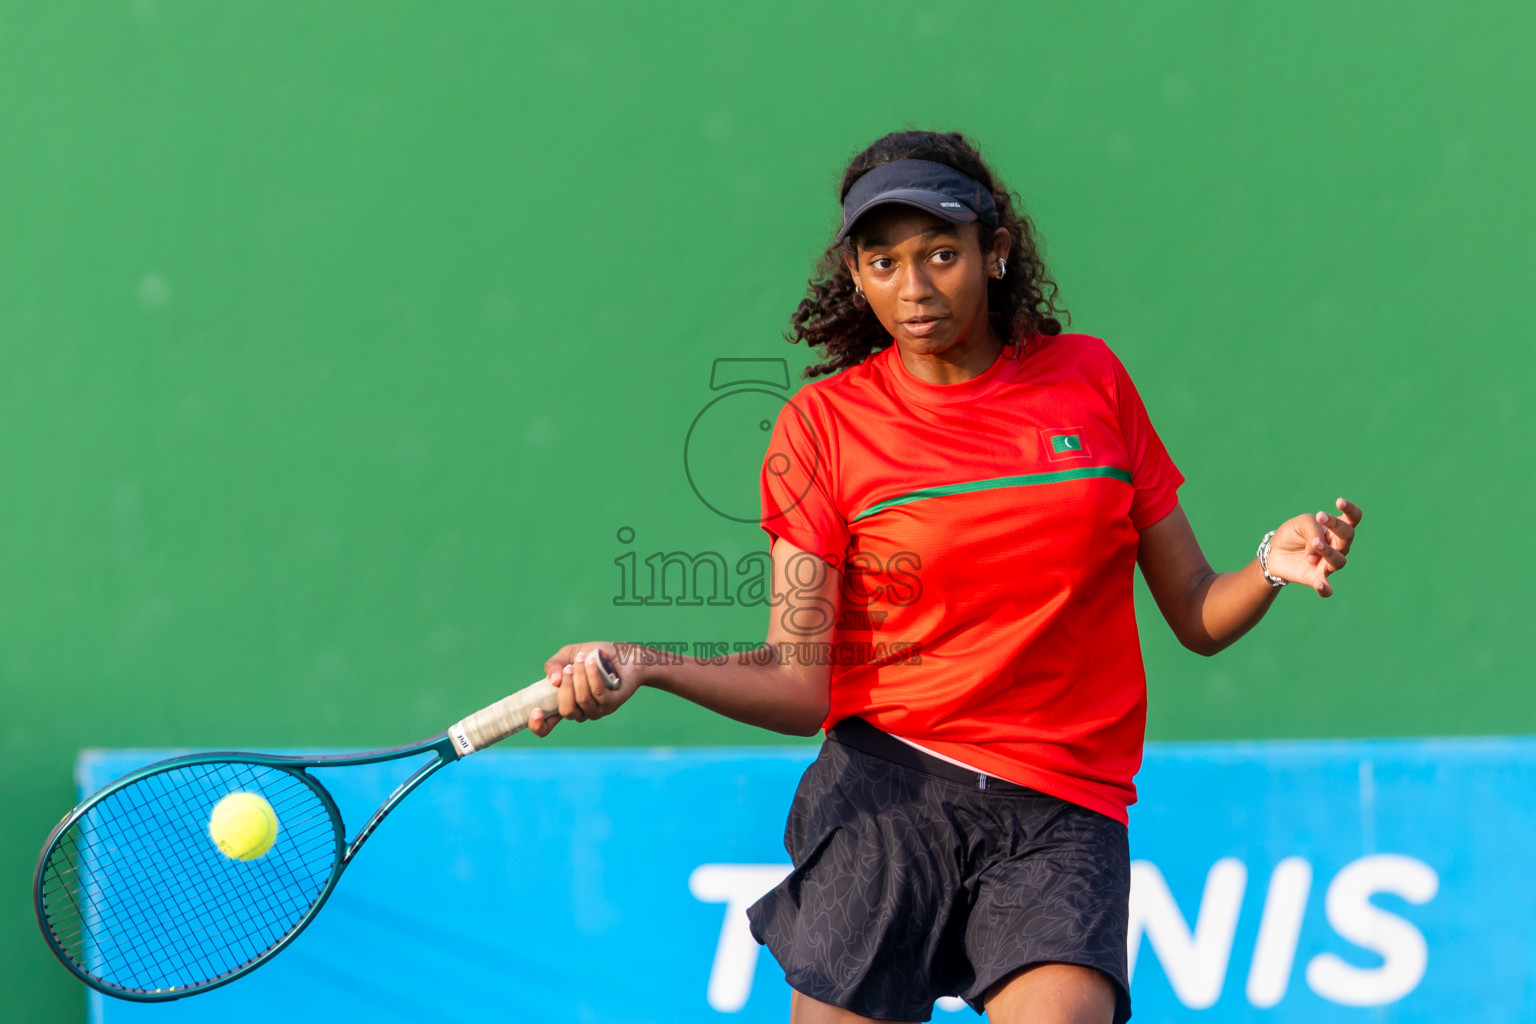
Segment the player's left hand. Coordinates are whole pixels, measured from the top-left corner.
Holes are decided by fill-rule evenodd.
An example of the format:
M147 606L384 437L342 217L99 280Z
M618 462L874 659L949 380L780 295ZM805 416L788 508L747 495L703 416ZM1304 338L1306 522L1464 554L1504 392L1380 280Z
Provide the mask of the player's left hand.
M1345 566L1347 554L1352 544L1362 517L1362 511L1359 506L1341 497L1335 503L1340 514L1334 515L1324 511L1292 518L1280 526L1272 540L1267 562L1270 574L1289 581L1309 585L1323 598L1333 595L1333 586L1327 577Z

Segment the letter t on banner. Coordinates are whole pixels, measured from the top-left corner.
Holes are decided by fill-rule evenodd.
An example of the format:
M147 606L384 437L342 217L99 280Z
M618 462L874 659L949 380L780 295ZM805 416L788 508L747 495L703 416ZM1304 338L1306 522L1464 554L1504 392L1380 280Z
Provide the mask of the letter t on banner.
M740 864L704 864L696 868L689 877L689 890L696 899L706 903L726 903L726 909L708 984L707 999L712 1009L725 1013L738 1012L744 1007L750 995L760 948L751 935L746 910L750 905L781 881L792 869L788 865Z

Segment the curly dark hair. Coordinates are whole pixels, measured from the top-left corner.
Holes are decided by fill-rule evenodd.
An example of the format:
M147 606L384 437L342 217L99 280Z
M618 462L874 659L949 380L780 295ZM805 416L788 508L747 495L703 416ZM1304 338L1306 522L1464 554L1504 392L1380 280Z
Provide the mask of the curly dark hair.
M1009 345L1035 335L1055 335L1061 332L1060 316L1069 316L1057 303L1057 286L1049 275L1033 225L1016 196L989 168L974 143L959 132L902 131L883 136L854 157L843 173L839 191L840 203L860 176L882 164L905 159L919 159L945 164L975 179L992 191L1001 224L1011 235L1012 245L1003 279L988 279L989 318ZM808 367L803 375L808 378L830 373L858 364L893 341L866 303L855 303L855 286L843 256L855 250L852 236L840 243L833 243L818 261L804 298L794 313L785 338L792 343L804 342L819 349L827 361Z

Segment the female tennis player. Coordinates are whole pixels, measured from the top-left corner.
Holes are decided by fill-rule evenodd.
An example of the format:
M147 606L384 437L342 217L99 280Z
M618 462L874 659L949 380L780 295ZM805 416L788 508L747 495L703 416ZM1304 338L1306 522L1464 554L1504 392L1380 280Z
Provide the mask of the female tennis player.
M749 910L752 932L778 959L793 990L794 1024L928 1020L937 997L957 994L997 1024L1124 1021L1131 1016L1126 965L1129 870L1126 823L1144 743L1145 681L1133 608L1133 566L1138 564L1164 618L1186 648L1211 656L1250 630L1290 581L1328 598L1361 521L1360 507L1340 497L1334 510L1293 516L1262 537L1256 558L1233 573L1210 568L1176 495L1183 478L1163 446L1124 367L1101 339L1061 332L1054 286L1019 201L962 135L906 132L885 136L854 158L841 180L842 224L792 321L791 339L818 346L826 359L778 418L762 473L762 506L776 580L765 648L727 663L642 657L600 642L566 646L546 666L561 683L560 717L586 721L614 712L639 686L655 686L748 724L827 739L796 791L785 833L793 872ZM622 665L623 687L608 692L589 665L601 648ZM544 736L558 719L539 716L532 729Z

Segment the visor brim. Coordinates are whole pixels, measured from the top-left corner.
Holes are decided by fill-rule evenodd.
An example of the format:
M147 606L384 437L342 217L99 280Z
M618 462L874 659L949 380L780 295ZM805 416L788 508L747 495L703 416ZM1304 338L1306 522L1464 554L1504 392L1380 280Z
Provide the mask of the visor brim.
M978 214L946 194L927 190L904 189L883 193L868 200L851 213L833 241L841 242L848 236L860 218L876 207L890 204L903 205L923 210L950 222L958 224L972 223L978 220ZM951 204L948 208L943 204Z

